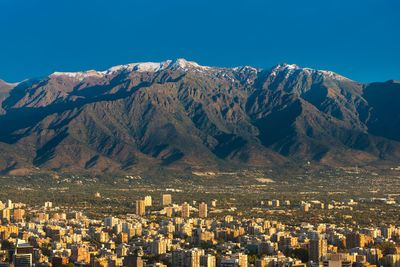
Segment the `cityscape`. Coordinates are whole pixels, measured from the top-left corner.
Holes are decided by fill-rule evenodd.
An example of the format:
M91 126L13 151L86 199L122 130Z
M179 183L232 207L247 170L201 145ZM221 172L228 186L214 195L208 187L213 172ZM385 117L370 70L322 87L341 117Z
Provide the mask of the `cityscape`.
M193 199L189 202L176 202L174 196L178 190L169 188L163 193L155 195L148 195L136 200L130 213L100 218L91 218L79 209L58 206L49 201L42 204L32 206L27 203L14 202L10 199L0 203L0 214L2 225L0 229L2 266L195 266L385 266L397 266L400 260L400 225L380 223L365 227L358 226L356 221L346 224L319 223L315 220L293 224L286 224L279 221L243 215L239 208L231 207L228 216L222 212L222 205L218 199L211 199L206 202ZM383 198L346 199L327 203L316 200L293 202L289 200L272 199L253 203L253 209L266 208L270 211L283 212L292 212L296 209L305 214L313 211L356 210L362 205L374 206L380 204L393 207L400 211L400 194L393 194ZM101 198L101 194L97 192L94 197Z
M0 0L0 267L400 267L400 0L306 0L200 0Z

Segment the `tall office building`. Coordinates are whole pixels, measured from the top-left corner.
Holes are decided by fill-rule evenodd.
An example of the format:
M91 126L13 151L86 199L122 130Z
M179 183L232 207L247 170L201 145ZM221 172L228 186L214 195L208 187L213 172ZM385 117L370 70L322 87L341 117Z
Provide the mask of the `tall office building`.
M179 249L172 252L172 266L177 267L200 267L200 257L204 255L204 250L196 248L192 248L194 249L188 250Z
M195 248L186 252L186 258L185 256L186 266L191 267L200 267L200 258L203 254L204 256L204 250L196 248Z
M13 209L14 207L14 205L12 201L10 200L8 200L7 203L7 208L9 209Z
M238 253L237 256L238 261L239 265L239 267L247 267L248 265L248 258L247 254L242 253Z
M4 221L10 222L10 209L6 208L0 211L0 216L3 223L6 222Z
M354 232L352 233L348 233L346 236L346 246L348 249L353 248L360 247L364 247L365 245L365 235L358 232Z
M163 194L162 197L161 201L163 206L169 205L172 204L172 199L171 194Z
M389 254L384 257L385 261L385 262L387 265L388 266L393 266L395 267L400 266L400 254Z
M142 258L137 256L131 255L127 255L129 256L124 257L123 264L123 266L130 267L142 267L144 266Z
M200 256L200 266L207 267L216 267L216 259L214 255L208 254L206 255L204 255Z
M114 226L115 225L119 223L119 219L117 218L112 217L108 217L104 219L104 226L107 227L113 228Z
M186 218L190 217L190 205L186 202L185 201L182 205L182 217Z
M207 204L206 204L203 202L199 204L199 217L202 218L206 218L207 216Z
M145 201L143 200L136 200L136 215L142 216L145 215Z
M17 241L17 245L16 245L13 257L13 261L14 267L32 267L33 248L30 244L24 243L20 243L20 241Z
M181 249L177 249L179 250L172 251L172 266L177 267L185 267L185 250Z
M152 242L150 248L151 246L151 253L155 255L159 255L163 254L167 252L167 240L163 239L165 238L159 238L161 239L157 239Z
M320 262L327 254L327 240L319 237L315 237L315 238L310 240L309 249L309 260L313 261L314 262Z
M173 212L173 208L171 207L167 207L165 208L166 214L167 217L172 217Z
M22 209L14 209L13 216L14 214L14 222L19 222L23 220L23 215L24 217L25 211Z
M89 248L85 245L81 246L77 245L73 245L71 251L71 255L70 257L73 262L82 262L89 263L90 261L90 257Z
M145 196L144 200L146 208L147 207L152 206L152 197L150 196Z

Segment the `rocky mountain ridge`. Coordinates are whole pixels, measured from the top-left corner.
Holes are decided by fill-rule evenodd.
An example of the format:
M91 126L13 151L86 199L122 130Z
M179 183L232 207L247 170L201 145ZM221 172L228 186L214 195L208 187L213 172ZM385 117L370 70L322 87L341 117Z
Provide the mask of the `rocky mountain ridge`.
M42 79L24 81L17 84L0 83L0 170L4 173L22 169L27 172L37 170L136 173L153 167L184 170L218 169L239 166L259 167L300 165L310 161L316 164L335 166L394 163L400 159L400 120L399 116L400 84L395 81L380 83L363 84L349 79L333 72L300 67L296 65L280 64L268 70L258 69L249 66L232 68L207 67L182 59L153 63L138 63L116 66L104 71L56 72Z

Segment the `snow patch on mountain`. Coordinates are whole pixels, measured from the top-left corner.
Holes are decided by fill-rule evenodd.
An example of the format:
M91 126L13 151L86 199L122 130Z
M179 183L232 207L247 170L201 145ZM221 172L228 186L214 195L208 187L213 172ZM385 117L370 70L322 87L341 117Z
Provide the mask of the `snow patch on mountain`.
M328 77L332 79L341 81L342 80L351 80L334 72L330 71L323 70L319 70L308 68L302 68L295 64L291 64L281 63L283 64L279 64L271 69L270 74L273 78L274 77L278 75L278 73L284 72L285 73L285 77L287 77L297 71L305 72L308 74L312 74L316 73L322 76Z
M103 77L103 74L100 72L93 70L88 70L90 71L76 72L55 72L48 77L59 77L57 76L67 77L78 80L82 80L88 77L99 77L99 78Z
M202 73L206 75L215 75L218 73L223 73L228 70L232 70L236 72L241 72L246 71L257 72L261 71L249 66L232 68L223 68L202 66L195 62L186 60L181 58L174 60L168 60L161 62L147 62L133 63L122 65L114 66L104 71L97 71L93 70L78 72L55 72L49 76L51 77L60 76L71 78L81 82L82 81L89 77L100 78L107 76L125 72L159 72L168 69L175 70L179 69L187 72ZM317 70L309 68L302 68L295 64L282 63L277 65L270 70L270 75L272 79L280 73L284 73L286 78L295 73L299 72L305 72L308 74L317 74L337 80L349 80L349 79L331 71Z
M141 72L156 72L165 69L172 61L170 60L160 62L150 62L134 63L114 66L104 71L97 71L93 70L78 72L55 72L49 76L54 77L60 76L67 77L77 80L81 81L89 77L97 77L99 78L121 72L130 72L134 71Z
M176 60L171 64L171 69L181 69L185 71L186 72L190 70L201 71L212 69L211 67L206 66L202 66L197 63L192 61L188 61L182 58L180 58Z
M337 80L351 80L347 78L336 73L331 71L319 70L318 71L318 72L331 78Z
M132 63L124 65L120 65L112 67L111 68L101 73L106 74L108 75L116 72L125 71L132 72L130 71L145 72L156 72L164 69L168 66L169 66L172 61L170 60L166 60L168 61L158 62L150 62Z

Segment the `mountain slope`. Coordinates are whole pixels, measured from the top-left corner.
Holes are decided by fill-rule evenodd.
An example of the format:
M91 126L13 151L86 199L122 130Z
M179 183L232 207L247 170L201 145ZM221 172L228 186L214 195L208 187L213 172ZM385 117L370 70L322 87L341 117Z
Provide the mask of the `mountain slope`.
M318 164L341 165L395 161L400 158L400 118L388 119L398 108L396 104L400 96L399 84L395 82L363 84L351 80L332 72L301 68L295 65L281 64L269 70L259 70L251 67L221 68L201 66L194 62L179 59L156 63L139 63L117 66L105 71L89 71L74 73L54 73L41 80L30 80L5 89L6 93L1 101L0 130L0 169L6 172L16 168L36 168L61 171L83 171L121 173L133 173L156 167L186 170L256 166L260 167L303 164L310 160Z

